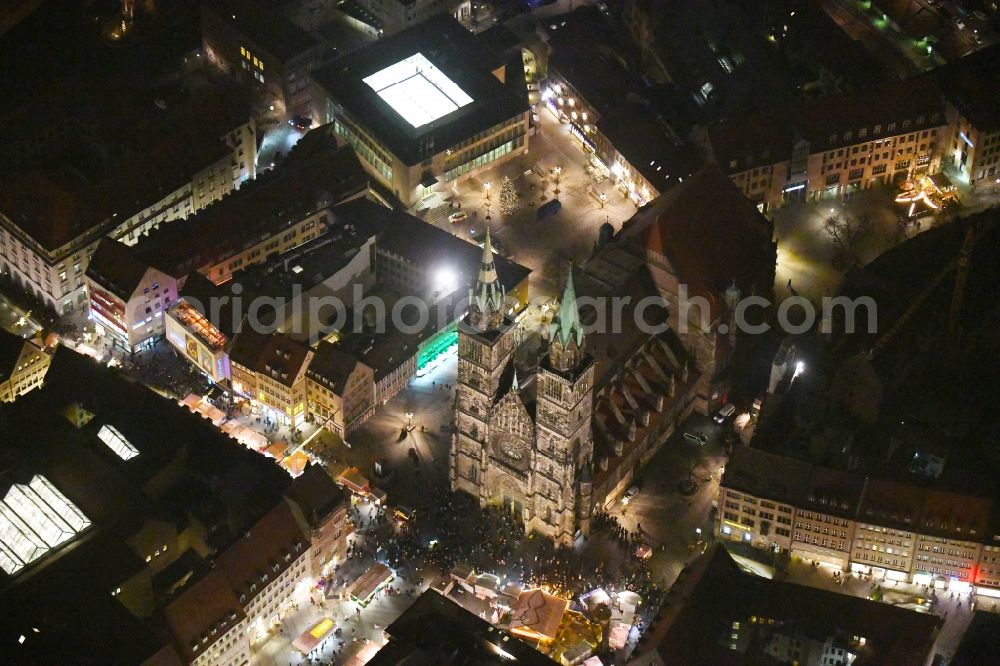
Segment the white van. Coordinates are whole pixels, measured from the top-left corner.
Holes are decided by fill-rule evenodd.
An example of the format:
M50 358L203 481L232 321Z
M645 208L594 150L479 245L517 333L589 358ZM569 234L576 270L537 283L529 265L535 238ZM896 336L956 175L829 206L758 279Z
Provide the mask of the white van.
M714 421L719 424L723 423L735 413L735 406L731 403L726 403L719 411L714 418Z

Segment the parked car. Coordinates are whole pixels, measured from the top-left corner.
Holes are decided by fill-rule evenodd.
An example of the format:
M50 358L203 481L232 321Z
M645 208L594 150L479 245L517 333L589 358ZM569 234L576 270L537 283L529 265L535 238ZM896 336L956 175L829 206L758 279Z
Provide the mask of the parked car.
M288 120L290 126L299 131L304 132L308 131L312 125L312 118L305 116L298 115Z
M536 217L538 220L542 220L552 216L561 210L561 202L557 199L553 199L539 206L536 212Z
M714 421L718 424L722 424L735 413L735 405L728 403L722 407L714 417Z
M456 211L458 212L451 213L448 217L449 222L452 224L460 223L465 221L469 218L467 212L463 211Z
M707 436L701 433L692 432L688 431L683 434L684 439L690 442L703 446L707 444L708 440Z
M633 486L626 491L621 500L623 505L627 505L639 492L639 487Z

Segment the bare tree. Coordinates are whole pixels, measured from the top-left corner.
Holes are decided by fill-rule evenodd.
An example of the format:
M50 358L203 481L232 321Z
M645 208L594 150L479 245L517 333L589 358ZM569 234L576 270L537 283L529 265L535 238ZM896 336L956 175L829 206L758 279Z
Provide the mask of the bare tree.
M855 220L841 215L837 214L829 216L824 222L823 228L826 234L833 244L835 253L834 260L842 266L856 266L861 264L859 252L860 247L870 236L872 232L872 224L868 215L864 214Z

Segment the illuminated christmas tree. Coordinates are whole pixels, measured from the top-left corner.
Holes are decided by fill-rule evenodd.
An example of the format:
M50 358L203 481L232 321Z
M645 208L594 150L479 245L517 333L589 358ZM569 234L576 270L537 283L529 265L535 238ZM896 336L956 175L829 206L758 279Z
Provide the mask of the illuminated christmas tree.
M499 200L500 211L503 216L510 216L517 208L517 201L518 195L510 178L505 176L502 181L500 189Z

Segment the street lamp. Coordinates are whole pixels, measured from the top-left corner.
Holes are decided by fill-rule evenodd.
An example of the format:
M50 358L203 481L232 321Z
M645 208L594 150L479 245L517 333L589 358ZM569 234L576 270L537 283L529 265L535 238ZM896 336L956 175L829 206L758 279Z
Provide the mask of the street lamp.
M562 169L562 166L555 166L553 171L555 178L555 184L554 195L557 200L560 192L559 187L559 180Z
M490 192L492 185L489 181L488 181L484 183L484 187L486 194L486 200L489 201L490 199Z
M600 201L602 210L604 208L607 200L607 196L606 194L602 192L599 196Z
M413 428L413 420L414 414L411 412L405 412L406 421L406 426L409 431Z

